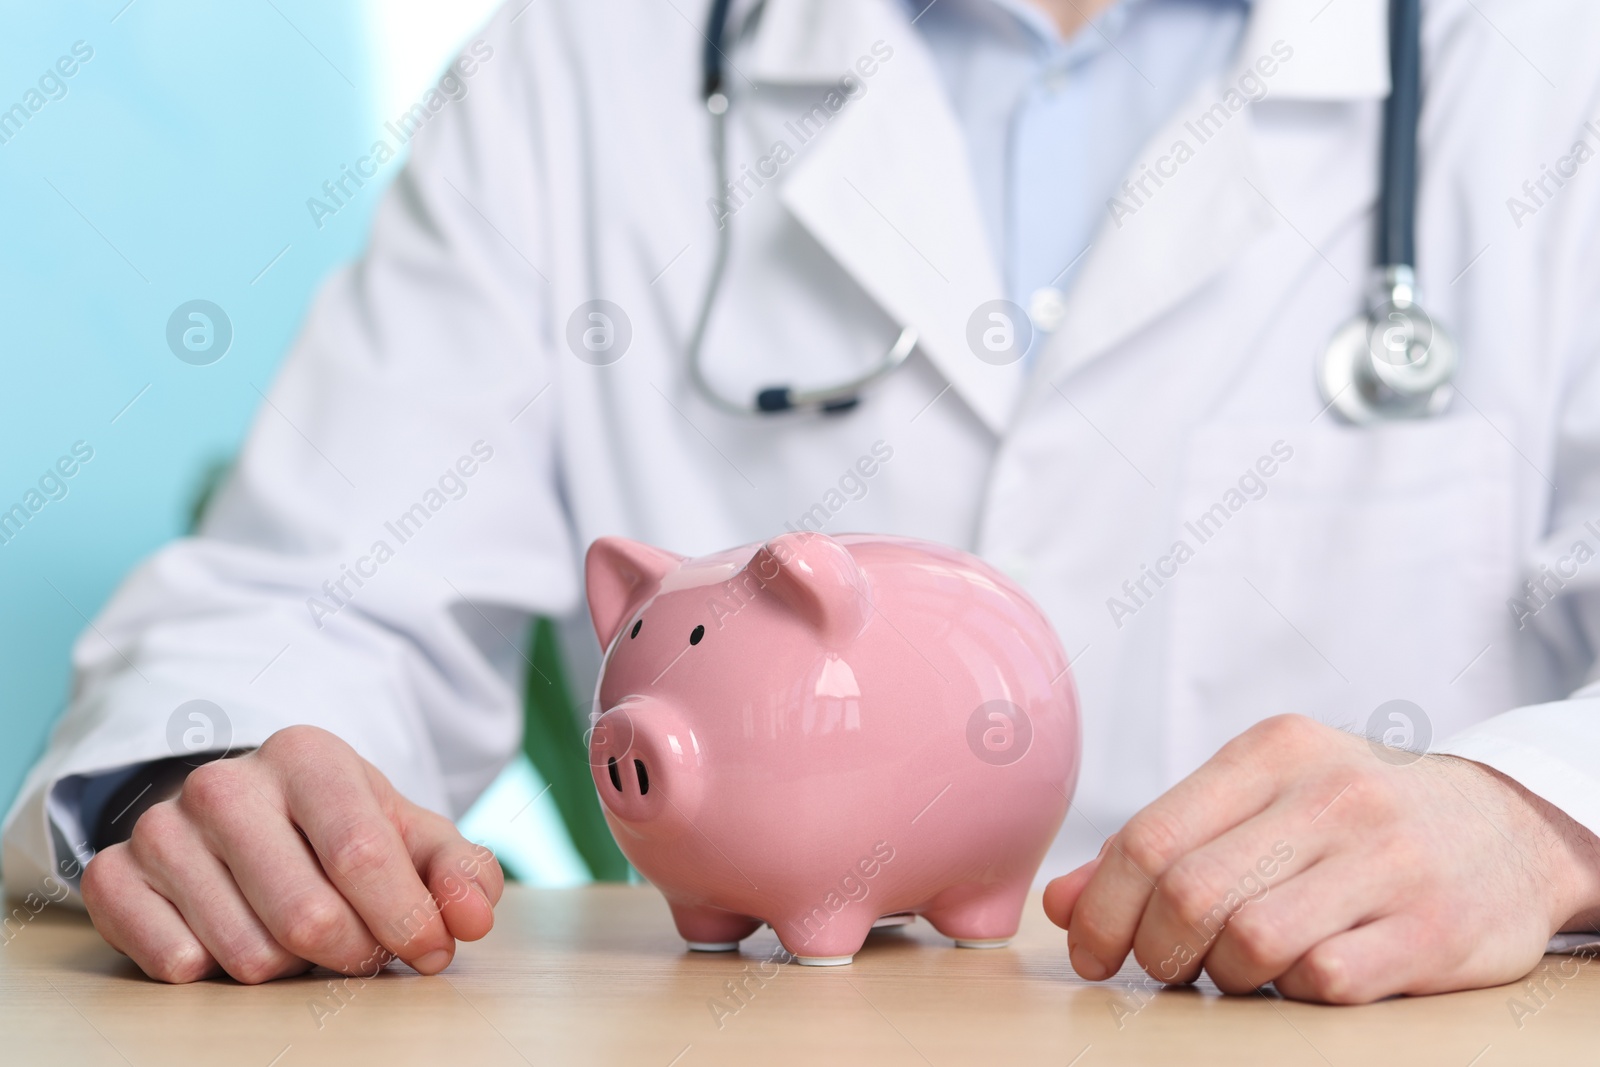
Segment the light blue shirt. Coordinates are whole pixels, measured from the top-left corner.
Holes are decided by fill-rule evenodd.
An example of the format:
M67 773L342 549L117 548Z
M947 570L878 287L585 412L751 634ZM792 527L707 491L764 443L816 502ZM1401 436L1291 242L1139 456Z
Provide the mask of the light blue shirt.
M1145 144L1204 80L1225 70L1238 48L1250 0L1122 0L1065 41L1045 12L1024 0L906 0L936 63L964 132L985 226L1010 299L1029 310L1040 289L1065 291L1108 212L1108 206Z

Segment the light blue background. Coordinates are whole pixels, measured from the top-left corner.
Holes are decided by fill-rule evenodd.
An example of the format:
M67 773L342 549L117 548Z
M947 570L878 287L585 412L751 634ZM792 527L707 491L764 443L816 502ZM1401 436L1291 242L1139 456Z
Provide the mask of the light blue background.
M184 530L209 468L232 459L320 280L360 250L382 185L402 164L392 163L319 231L305 201L371 144L395 101L418 94L490 5L462 0L344 0L107 0L95 3L0 3L0 112L18 102L76 41L94 48L61 99L48 102L0 151L0 509L10 508L79 439L94 447L94 456L0 553L0 799L8 806L67 699L70 645L133 564ZM230 316L235 336L225 358L206 367L180 362L166 346L166 321L179 303L212 300ZM514 769L490 804L522 804L517 795L542 788L525 764ZM550 837L538 807L520 821L524 838ZM538 880L566 881L569 869L530 862L523 867Z

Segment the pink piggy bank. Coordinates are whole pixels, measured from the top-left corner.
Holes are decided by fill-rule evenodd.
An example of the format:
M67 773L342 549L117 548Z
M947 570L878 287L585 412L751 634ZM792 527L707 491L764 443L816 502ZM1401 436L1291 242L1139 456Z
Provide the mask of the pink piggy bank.
M891 536L795 534L693 560L625 539L602 538L586 554L587 597L605 659L595 700L589 756L608 823L625 856L665 895L681 936L696 950L732 950L765 921L802 964L848 964L878 919L915 913L963 947L1000 947L1016 933L1030 883L1067 810L1077 777L1080 745L1076 698L1062 649L1043 613L1008 579L973 556L932 543Z

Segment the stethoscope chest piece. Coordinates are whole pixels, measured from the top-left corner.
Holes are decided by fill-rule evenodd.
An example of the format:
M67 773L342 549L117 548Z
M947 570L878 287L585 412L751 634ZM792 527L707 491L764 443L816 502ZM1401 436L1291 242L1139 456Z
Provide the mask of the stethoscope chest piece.
M1317 363L1318 386L1324 402L1348 422L1359 425L1391 420L1430 417L1443 413L1453 396L1451 381L1457 365L1457 351L1452 337L1430 317L1417 300L1414 276L1409 267L1390 266L1381 272L1367 311L1349 321L1335 333Z

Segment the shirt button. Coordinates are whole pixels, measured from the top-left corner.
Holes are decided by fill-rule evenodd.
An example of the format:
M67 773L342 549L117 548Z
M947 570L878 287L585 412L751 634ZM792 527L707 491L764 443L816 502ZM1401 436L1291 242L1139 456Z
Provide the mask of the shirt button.
M1053 287L1046 286L1035 290L1029 298L1028 314L1035 326L1044 333L1053 333L1061 323L1066 309L1066 298L1064 293Z

